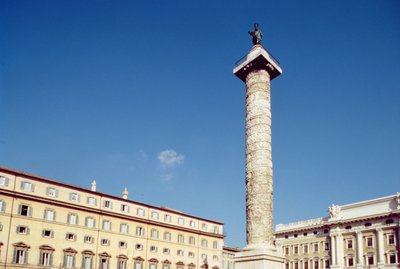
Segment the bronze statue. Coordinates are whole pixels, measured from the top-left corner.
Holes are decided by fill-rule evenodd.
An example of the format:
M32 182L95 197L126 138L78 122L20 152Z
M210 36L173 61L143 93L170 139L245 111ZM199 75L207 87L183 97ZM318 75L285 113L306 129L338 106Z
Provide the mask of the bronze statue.
M259 29L259 25L260 24L256 23L254 25L254 30L252 31L248 31L248 32L252 37L252 41L254 46L255 45L260 44L260 46L262 42L262 38L263 36L261 30Z

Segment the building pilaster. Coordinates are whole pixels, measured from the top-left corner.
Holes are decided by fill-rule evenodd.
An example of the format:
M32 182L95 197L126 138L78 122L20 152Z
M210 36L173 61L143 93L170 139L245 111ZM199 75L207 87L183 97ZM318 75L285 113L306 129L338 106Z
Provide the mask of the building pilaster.
M361 231L357 231L356 233L356 237L357 255L357 269L361 269L363 266L363 246L362 239L363 241L362 233Z
M378 266L384 264L384 247L383 234L383 230L381 228L377 228L376 230L377 232L377 236L378 254Z

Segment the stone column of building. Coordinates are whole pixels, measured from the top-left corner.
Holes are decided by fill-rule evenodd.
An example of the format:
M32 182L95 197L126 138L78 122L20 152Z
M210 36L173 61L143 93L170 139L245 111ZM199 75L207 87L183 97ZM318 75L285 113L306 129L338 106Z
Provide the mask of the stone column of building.
M362 268L363 264L363 259L362 261L363 255L362 256L363 251L363 246L362 242L363 238L362 237L362 233L361 231L357 231L356 234L357 257L357 268Z
M344 251L343 244L344 240L342 235L340 234L338 234L337 239L337 264L339 267L343 267L344 257Z
M332 262L331 260L332 266L336 266L337 265L336 254L336 236L334 235L329 236L331 237L331 252Z
M378 254L378 265L380 265L384 264L384 247L383 230L381 228L377 228L376 230L377 232L377 236Z
M270 81L281 74L282 71L277 62L260 44L256 44L244 59L234 70L234 74L246 83L246 232L247 246L235 256L237 269L283 268L284 264L284 258L278 254L274 244L273 227L273 189L271 143Z

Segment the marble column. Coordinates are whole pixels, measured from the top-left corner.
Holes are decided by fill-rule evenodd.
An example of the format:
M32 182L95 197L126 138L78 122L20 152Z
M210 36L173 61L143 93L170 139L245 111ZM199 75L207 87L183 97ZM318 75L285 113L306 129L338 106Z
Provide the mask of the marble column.
M341 267L343 267L344 258L344 254L343 243L344 240L341 234L340 233L337 237L337 265Z
M336 254L336 237L335 235L331 235L331 252L332 262L331 260L332 266L336 266L337 265Z
M356 234L357 258L357 267L361 268L363 265L363 246L362 239L363 241L362 233L361 231L357 231Z
M274 269L279 269L284 267L284 259L277 251L274 243L273 226L273 180L271 144L271 108L270 81L282 73L281 69L276 61L261 45L255 45L244 59L233 71L235 75L241 79L246 85L246 205L246 233L247 245L242 252L235 254L236 269L259 269L263 268Z
M377 233L377 237L378 255L378 265L380 265L384 264L384 245L383 232L381 228L378 228L376 229Z

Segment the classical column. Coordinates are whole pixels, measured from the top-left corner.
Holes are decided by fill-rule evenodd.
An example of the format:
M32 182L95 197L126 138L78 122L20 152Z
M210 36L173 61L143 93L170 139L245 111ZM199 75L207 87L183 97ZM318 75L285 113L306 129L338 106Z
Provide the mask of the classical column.
M362 237L362 233L361 231L357 231L356 233L357 255L357 267L362 267L363 265L363 246L362 242L363 238Z
M378 265L383 264L384 262L384 245L383 236L383 232L381 228L377 228L376 230L377 232L377 236L378 254Z
M282 71L278 63L264 48L261 44L262 36L257 24L251 33L253 37L253 46L250 52L237 65L237 67L232 72L246 84L246 235L247 245L242 252L235 255L237 269L282 268L284 264L284 260L282 256L278 254L274 243L273 226L273 191L271 141L271 110L270 81L281 74Z
M344 241L342 235L340 234L338 234L337 239L337 265L341 267L343 267L344 258L343 241Z
M337 265L336 256L336 237L335 235L331 235L331 252L332 262L331 260L332 266L336 266Z
M273 179L271 145L271 122L270 81L281 73L280 67L266 51L261 45L255 45L247 56L244 62L234 69L234 73L246 83L246 218L246 228L247 248L249 249L262 247L273 248Z

